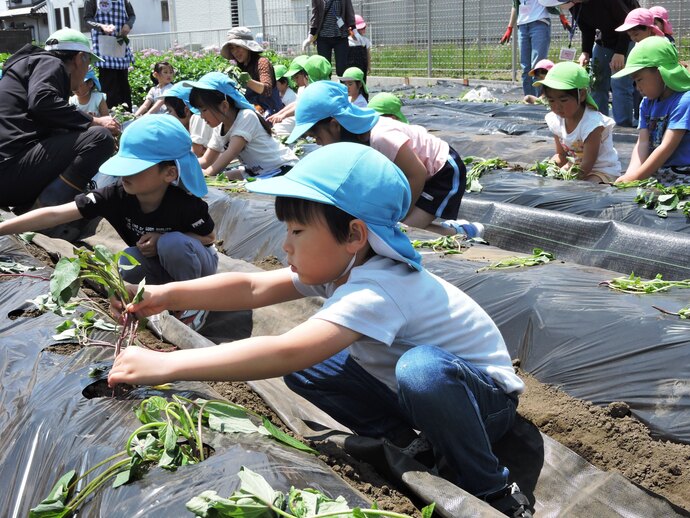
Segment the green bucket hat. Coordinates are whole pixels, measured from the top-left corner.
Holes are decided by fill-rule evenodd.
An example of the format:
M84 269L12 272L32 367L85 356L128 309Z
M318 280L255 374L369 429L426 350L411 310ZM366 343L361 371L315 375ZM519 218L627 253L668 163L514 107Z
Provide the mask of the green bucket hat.
M569 62L560 62L555 65L548 71L546 76L543 80L534 82L533 86L545 86L557 90L587 89L586 103L598 111L599 108L589 93L590 80L589 75L585 69L576 63L567 61Z
M330 80L332 73L332 66L330 61L324 57L319 55L312 55L307 60L304 66L304 68L308 75L311 82L315 82L325 80Z
M283 78L288 70L288 69L285 65L279 64L274 66L274 72L276 80Z
M613 75L614 78L626 76L645 68L657 68L666 86L672 90L678 92L690 91L690 71L680 64L677 48L665 38L655 36L646 38L635 45L628 56L625 68Z
M85 52L90 55L91 64L105 61L92 52L90 41L85 35L80 32L70 28L64 28L55 32L49 36L45 43L45 50L50 51L62 50L67 51Z
M396 95L386 92L380 92L370 99L367 106L382 115L392 115L399 119L402 122L409 123L408 119L403 114L401 110L402 102Z
M308 59L308 55L299 55L294 58L291 62L287 70L284 74L283 77L291 78L296 74L301 71L306 71L304 67Z
M350 67L344 71L343 75L338 78L342 81L346 80L353 81L360 81L363 89L366 94L368 94L368 90L366 84L364 80L364 72L360 68L356 67Z

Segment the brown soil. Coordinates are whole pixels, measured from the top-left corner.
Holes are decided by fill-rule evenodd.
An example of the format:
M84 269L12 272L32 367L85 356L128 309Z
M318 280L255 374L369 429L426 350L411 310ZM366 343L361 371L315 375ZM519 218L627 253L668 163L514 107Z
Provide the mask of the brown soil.
M254 265L261 268L265 270L271 270L280 269L285 267L277 257L272 255L270 255L258 260L253 262Z

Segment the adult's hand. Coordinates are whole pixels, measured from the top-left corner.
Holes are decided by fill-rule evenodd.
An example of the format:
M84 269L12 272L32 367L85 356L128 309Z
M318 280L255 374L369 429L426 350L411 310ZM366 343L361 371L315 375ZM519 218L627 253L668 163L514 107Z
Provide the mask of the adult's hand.
M504 34L500 40L500 44L504 44L510 41L513 29L512 26L508 26Z
M586 52L582 52L578 60L580 66L585 67L586 67L590 60L590 54Z
M625 55L618 53L614 53L611 59L610 66L613 73L617 72L624 68L625 64Z
M131 29L131 27L126 24L124 24L121 29L120 32L120 36L126 36L130 33Z
M109 116L94 117L92 123L94 125L101 126L107 129L115 136L119 135L121 132L121 126L113 117Z
M303 41L302 45L302 49L305 53L307 50L308 46L314 43L315 39L316 38L312 35L311 35Z
M238 82L241 87L246 87L247 83L251 80L251 75L247 72L242 72L238 75L237 80Z
M101 24L100 27L103 33L110 35L114 34L116 30L115 26L111 24Z

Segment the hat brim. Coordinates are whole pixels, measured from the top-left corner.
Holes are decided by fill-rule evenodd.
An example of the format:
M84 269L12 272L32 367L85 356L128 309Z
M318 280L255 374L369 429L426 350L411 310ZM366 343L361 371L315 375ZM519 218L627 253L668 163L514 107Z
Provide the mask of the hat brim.
M115 155L102 164L99 169L99 172L110 176L121 177L126 177L135 175L160 162L162 159L150 160L132 157L125 157L121 155Z
M540 4L545 7L556 7L568 2L570 0L538 0L539 4Z
M260 44L253 40L232 39L225 42L221 48L221 54L224 58L229 60L233 59L232 54L230 50L230 46L236 46L244 48L252 52L260 53L264 52L264 48Z
M290 144L295 142L298 139L319 121L315 121L313 122L306 122L296 125L288 137L286 143Z
M300 72L304 72L306 75L306 71L303 69L292 69L294 70L290 70L286 71L283 77L288 78L290 78Z
M408 238L397 226L393 227L372 224L363 220L369 231L368 241L373 250L378 254L407 264L418 271L422 269L421 262L421 257L412 246ZM286 175L248 183L246 187L248 191L260 194L285 197L298 198L334 206L332 199L313 187L297 181ZM405 257L397 251L396 247L409 248L411 254L416 260Z
M647 67L644 65L632 65L625 67L621 70L610 76L613 78L618 78L627 76L632 74Z

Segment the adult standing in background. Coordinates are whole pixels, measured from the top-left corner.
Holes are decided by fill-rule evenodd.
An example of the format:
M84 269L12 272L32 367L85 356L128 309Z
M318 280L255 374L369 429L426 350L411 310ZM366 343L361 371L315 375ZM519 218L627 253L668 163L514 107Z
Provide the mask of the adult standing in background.
M613 117L617 125L633 127L633 84L631 76L612 79L611 75L624 68L626 57L632 45L626 32L616 32L616 28L624 23L627 15L631 10L640 7L637 0L571 0L574 5L569 9L582 33L582 53L578 61L583 67L589 64L594 76L591 92L591 96L597 104L602 114L609 116L609 89L612 93L612 107ZM595 31L599 29L601 37L595 41Z
M317 53L330 61L333 53L335 54L336 74L340 77L347 68L348 54L348 38L350 30L355 31L356 27L354 9L351 0L311 0L312 9L310 23L310 36L304 44L316 43Z
M501 45L507 43L512 35L513 28L517 23L518 33L518 41L522 74L522 86L524 95L538 96L537 91L533 84L533 78L528 74L535 66L537 62L548 57L551 32L551 24L548 10L536 0L514 0L509 23L505 33L500 41Z
M132 110L132 98L128 75L130 65L134 63L134 58L129 45L128 35L132 28L136 18L134 10L129 0L86 0L84 6L84 20L91 28L93 50L103 61L98 63L100 81L109 108L125 103Z

